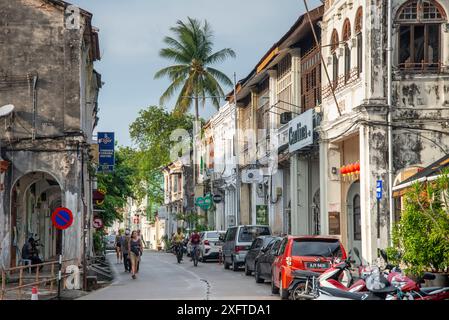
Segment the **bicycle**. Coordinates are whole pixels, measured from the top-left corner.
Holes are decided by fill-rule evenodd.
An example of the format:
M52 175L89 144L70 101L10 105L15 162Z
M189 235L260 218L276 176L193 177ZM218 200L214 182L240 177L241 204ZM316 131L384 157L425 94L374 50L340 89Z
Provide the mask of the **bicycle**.
M198 245L195 245L193 248L193 252L192 259L195 267L197 267L199 259L199 252Z

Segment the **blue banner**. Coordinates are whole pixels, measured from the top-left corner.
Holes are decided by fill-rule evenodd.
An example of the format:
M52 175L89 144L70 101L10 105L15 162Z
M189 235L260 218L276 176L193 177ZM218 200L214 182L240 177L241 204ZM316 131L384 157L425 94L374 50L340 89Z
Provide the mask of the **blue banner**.
M115 159L115 141L113 132L98 132L99 156L99 166L98 171L102 173L106 173L114 171Z

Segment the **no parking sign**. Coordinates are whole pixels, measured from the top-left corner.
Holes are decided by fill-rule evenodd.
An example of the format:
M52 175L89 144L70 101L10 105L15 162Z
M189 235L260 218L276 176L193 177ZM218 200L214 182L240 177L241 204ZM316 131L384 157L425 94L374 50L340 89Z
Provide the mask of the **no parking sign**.
M64 230L70 227L73 223L73 216L72 211L66 208L57 208L53 213L51 217L52 222L55 227L59 230Z

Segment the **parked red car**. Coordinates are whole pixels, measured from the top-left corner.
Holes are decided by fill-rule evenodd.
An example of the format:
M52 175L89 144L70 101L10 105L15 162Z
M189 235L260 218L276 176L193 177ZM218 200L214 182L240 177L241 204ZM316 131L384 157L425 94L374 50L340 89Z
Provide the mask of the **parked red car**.
M279 293L282 299L288 299L289 295L288 289L293 278L291 274L293 270L308 270L321 273L331 267L331 260L333 256L343 259L347 258L346 251L338 238L326 236L287 236L282 241L272 266L272 280L271 285L273 294Z

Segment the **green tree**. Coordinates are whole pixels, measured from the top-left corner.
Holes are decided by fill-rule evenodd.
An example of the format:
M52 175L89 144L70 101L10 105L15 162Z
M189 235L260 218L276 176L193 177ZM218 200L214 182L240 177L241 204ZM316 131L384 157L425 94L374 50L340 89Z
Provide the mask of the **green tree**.
M195 119L199 121L199 102L201 99L204 108L206 99L210 97L214 106L218 108L220 104L220 98L225 95L220 83L228 86L232 86L231 80L221 71L211 66L217 63L225 61L228 57L235 57L235 53L232 49L228 48L213 52L213 32L208 22L202 23L196 19L188 17L186 22L178 20L175 27L170 28L175 37L168 36L164 38L164 42L168 47L161 49L160 56L175 63L176 64L159 70L155 75L156 79L167 77L170 79L171 83L162 95L160 99L161 106L168 100L180 89L180 92L176 102L175 109L178 113L185 114L190 108L192 104L192 97L195 103Z
M103 211L99 212L99 215L104 222L105 226L111 226L116 220L123 221L123 218L120 212L126 206L128 197L134 198L134 190L133 192L134 179L136 172L134 168L128 164L128 154L129 150L120 148L116 151L115 167L114 171L110 173L104 174L101 173L97 174L98 188L104 190L106 193L103 204L99 206Z
M402 213L401 219L395 226L393 234L393 240L394 248L389 248L389 256L399 256L401 261L407 266L408 271L414 274L419 275L425 271L442 272L449 270L449 208L448 204L449 178L449 171L445 170L436 181L424 183L415 183L405 196L405 209Z
M143 199L144 195L148 197L147 215L150 219L153 213L164 201L163 178L161 167L165 166L171 162L170 153L176 141L171 141L171 136L174 131L178 129L186 130L190 135L192 132L193 117L188 115L182 115L169 112L161 107L155 106L151 106L146 109L139 112L139 117L130 125L130 133L132 140L138 145L138 150L127 149L127 161L136 171L133 180L134 193L138 199Z

